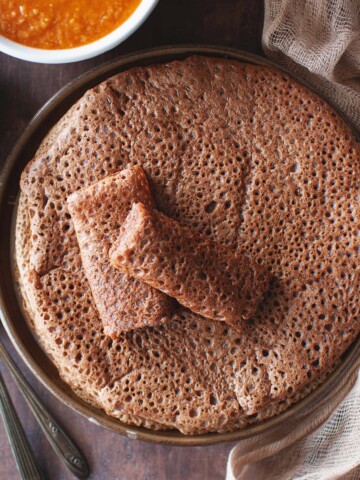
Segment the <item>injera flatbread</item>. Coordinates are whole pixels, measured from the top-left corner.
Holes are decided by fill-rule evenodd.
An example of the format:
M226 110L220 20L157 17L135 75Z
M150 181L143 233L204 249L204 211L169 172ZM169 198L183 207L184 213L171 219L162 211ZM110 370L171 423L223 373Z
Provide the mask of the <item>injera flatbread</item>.
M18 284L19 291L22 296L23 311L29 324L36 334L38 333L38 327L41 326L41 314L38 309L35 298L34 291L36 288L31 278L31 269L29 263L30 248L31 244L30 237L30 228L27 201L24 195L20 194L17 212L16 232L15 241L15 251L17 262L16 268L14 273ZM64 368L59 371L61 376L72 388L79 397L94 406L102 408L94 385L87 382L87 376L84 382L79 375L77 369L68 369ZM119 413L118 417L121 421L137 426L142 426L156 430L168 429L166 426L124 414ZM47 344L47 337L40 334L35 336L41 345L50 358L56 363L56 359L51 356L51 344Z
M326 103L284 74L273 69L223 60L193 57L184 61L129 70L90 90L57 125L23 173L21 187L27 197L31 226L30 276L33 282L28 288L38 309L37 333L46 340L46 347L64 377L66 370L73 372L72 378L93 394L108 413L115 416L125 413L177 428L186 433L232 429L239 415L261 410L266 403L289 399L328 371L359 333L359 161L359 148L350 130ZM143 329L125 335L115 342L103 335L82 266L71 220L65 205L66 197L74 191L135 163L143 166L159 210L234 250L247 253L258 263L263 264L275 278L257 316L245 325L241 336L220 322L200 319L185 310L180 310L178 319L160 327Z
M255 313L259 303L269 285L269 274L261 267L252 264L245 255L234 255L234 252L225 246L217 243L207 236L198 233L163 214L152 207L141 203L134 203L120 230L120 234L109 251L109 255L112 265L124 273L148 284L174 298L182 305L194 312L211 319L226 322L241 331L242 320L251 318Z
M153 201L144 172L139 166L134 166L116 174L110 175L86 188L79 190L68 197L67 204L75 228L81 255L82 263L101 319L104 325L105 333L115 339L123 332L147 326L156 325L167 321L172 317L173 303L172 299L161 292L112 267L109 258L109 249L118 236L120 228L132 206L133 202L143 202L149 206L154 207Z
M19 281L19 287L23 300L23 309L41 345L57 365L56 359L50 355L51 345L47 345L46 338L41 335L42 320L36 306L32 301L35 287L29 276L31 272L29 261L30 245L29 218L26 197L21 193L17 214L16 237L16 255L18 262L16 276ZM218 429L219 432L230 431L256 423L279 414L290 406L306 396L325 380L325 374L311 383L298 393L292 393L285 401L271 402L262 410L251 416L241 415L235 420ZM72 388L78 396L92 405L99 407L103 407L98 394L98 388L90 376L80 377L76 368L71 369L59 368L59 372L62 377ZM167 430L172 427L119 412L109 414L130 425L141 426L155 430ZM94 315L93 320L95 329L102 328L99 321ZM36 329L40 325L40 330Z

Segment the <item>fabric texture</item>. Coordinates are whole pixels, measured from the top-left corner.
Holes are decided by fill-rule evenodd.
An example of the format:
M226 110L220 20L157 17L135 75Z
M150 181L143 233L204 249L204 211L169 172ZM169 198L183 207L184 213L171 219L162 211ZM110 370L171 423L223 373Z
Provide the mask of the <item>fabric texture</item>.
M305 409L290 417L280 425L265 432L240 442L232 450L229 457L226 480L360 480L360 374L358 370L360 362L358 353L351 370L336 384L331 385L321 399L309 403ZM283 66L291 73L321 94L351 122L356 131L360 133L360 0L265 0L265 13L263 35L263 49L268 58Z
M264 51L267 56L295 74L298 79L303 80L311 85L346 116L360 132L360 2L356 0L265 0L265 16L262 42Z
M282 425L276 429L241 442L231 451L229 459L226 480L333 480L337 479L350 480L360 480L360 474L360 374L356 376L352 375L350 379L328 399L321 403L311 412L307 412ZM346 397L326 422L319 428L345 395Z

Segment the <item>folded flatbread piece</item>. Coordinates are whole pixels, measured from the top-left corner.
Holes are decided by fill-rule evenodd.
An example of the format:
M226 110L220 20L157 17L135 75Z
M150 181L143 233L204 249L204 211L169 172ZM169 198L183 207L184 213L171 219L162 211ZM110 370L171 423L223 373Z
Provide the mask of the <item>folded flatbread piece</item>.
M104 179L74 193L68 197L67 201L74 225L80 249L83 266L104 326L105 333L114 338L123 332L146 326L151 326L162 323L170 318L172 310L172 300L161 292L113 268L109 260L109 248L118 236L120 228L134 202L142 202L149 207L153 207L153 201L143 168L135 166L104 178Z
M241 320L252 316L269 283L269 274L260 266L251 264L246 256L234 253L227 248L185 226L147 205L136 203L132 208L121 228L119 237L109 252L112 265L122 272L133 276L175 298L182 304L194 312L211 319L225 321L235 326L241 326Z

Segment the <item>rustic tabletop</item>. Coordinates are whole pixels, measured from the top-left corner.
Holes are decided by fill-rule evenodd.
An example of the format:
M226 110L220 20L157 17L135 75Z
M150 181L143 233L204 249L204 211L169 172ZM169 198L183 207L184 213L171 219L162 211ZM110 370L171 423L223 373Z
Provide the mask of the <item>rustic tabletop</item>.
M115 49L96 58L74 64L56 65L31 64L0 53L0 167L2 167L14 143L36 111L61 87L74 78L95 66L129 52L162 45L193 43L229 46L261 54L261 37L263 17L263 0L228 0L224 1L208 0L160 0L156 9L143 26L127 41ZM184 480L215 480L224 479L227 457L232 445L226 444L209 447L168 447L127 439L91 423L62 404L34 379L19 358L1 328L0 337L32 385L54 414L81 447L91 465L91 480ZM72 478L53 453L23 399L4 368L0 367L21 420L40 465L47 478L52 480ZM0 421L0 479L9 480L19 478L17 470L3 426Z

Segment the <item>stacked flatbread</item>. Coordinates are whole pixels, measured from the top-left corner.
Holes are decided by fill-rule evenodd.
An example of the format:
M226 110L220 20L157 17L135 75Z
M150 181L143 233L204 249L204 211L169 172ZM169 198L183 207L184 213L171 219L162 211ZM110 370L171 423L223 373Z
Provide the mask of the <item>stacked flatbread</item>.
M104 179L74 193L67 200L68 206L76 232L84 269L101 319L104 325L104 332L115 339L123 332L146 326L157 325L170 320L173 315L173 307L171 298L128 275L122 273L111 266L109 256L109 249L116 239L120 228L132 206L133 202L145 201L149 208L154 207L152 198L144 172L139 166L135 166L104 178Z
M119 236L109 251L110 261L116 269L145 283L175 299L193 312L210 319L227 322L241 332L243 319L248 319L255 315L257 307L269 284L269 274L257 265L252 265L245 255L234 255L233 251L213 241L207 236L200 234L159 212L151 206L140 203L133 203L132 207L121 227Z
M176 428L187 434L235 429L276 414L306 394L322 380L359 333L360 170L359 147L350 130L329 105L284 74L269 68L210 58L193 57L186 60L125 71L89 91L54 127L22 174L22 191L17 224L17 256L22 292L39 338L63 377L81 397L123 421L152 428ZM144 168L158 211L233 251L235 255L246 255L276 278L254 316L245 322L241 334L222 322L201 317L178 305L175 316L160 325L140 328L111 339L104 332L82 262L73 223L66 201L72 193L137 163Z

